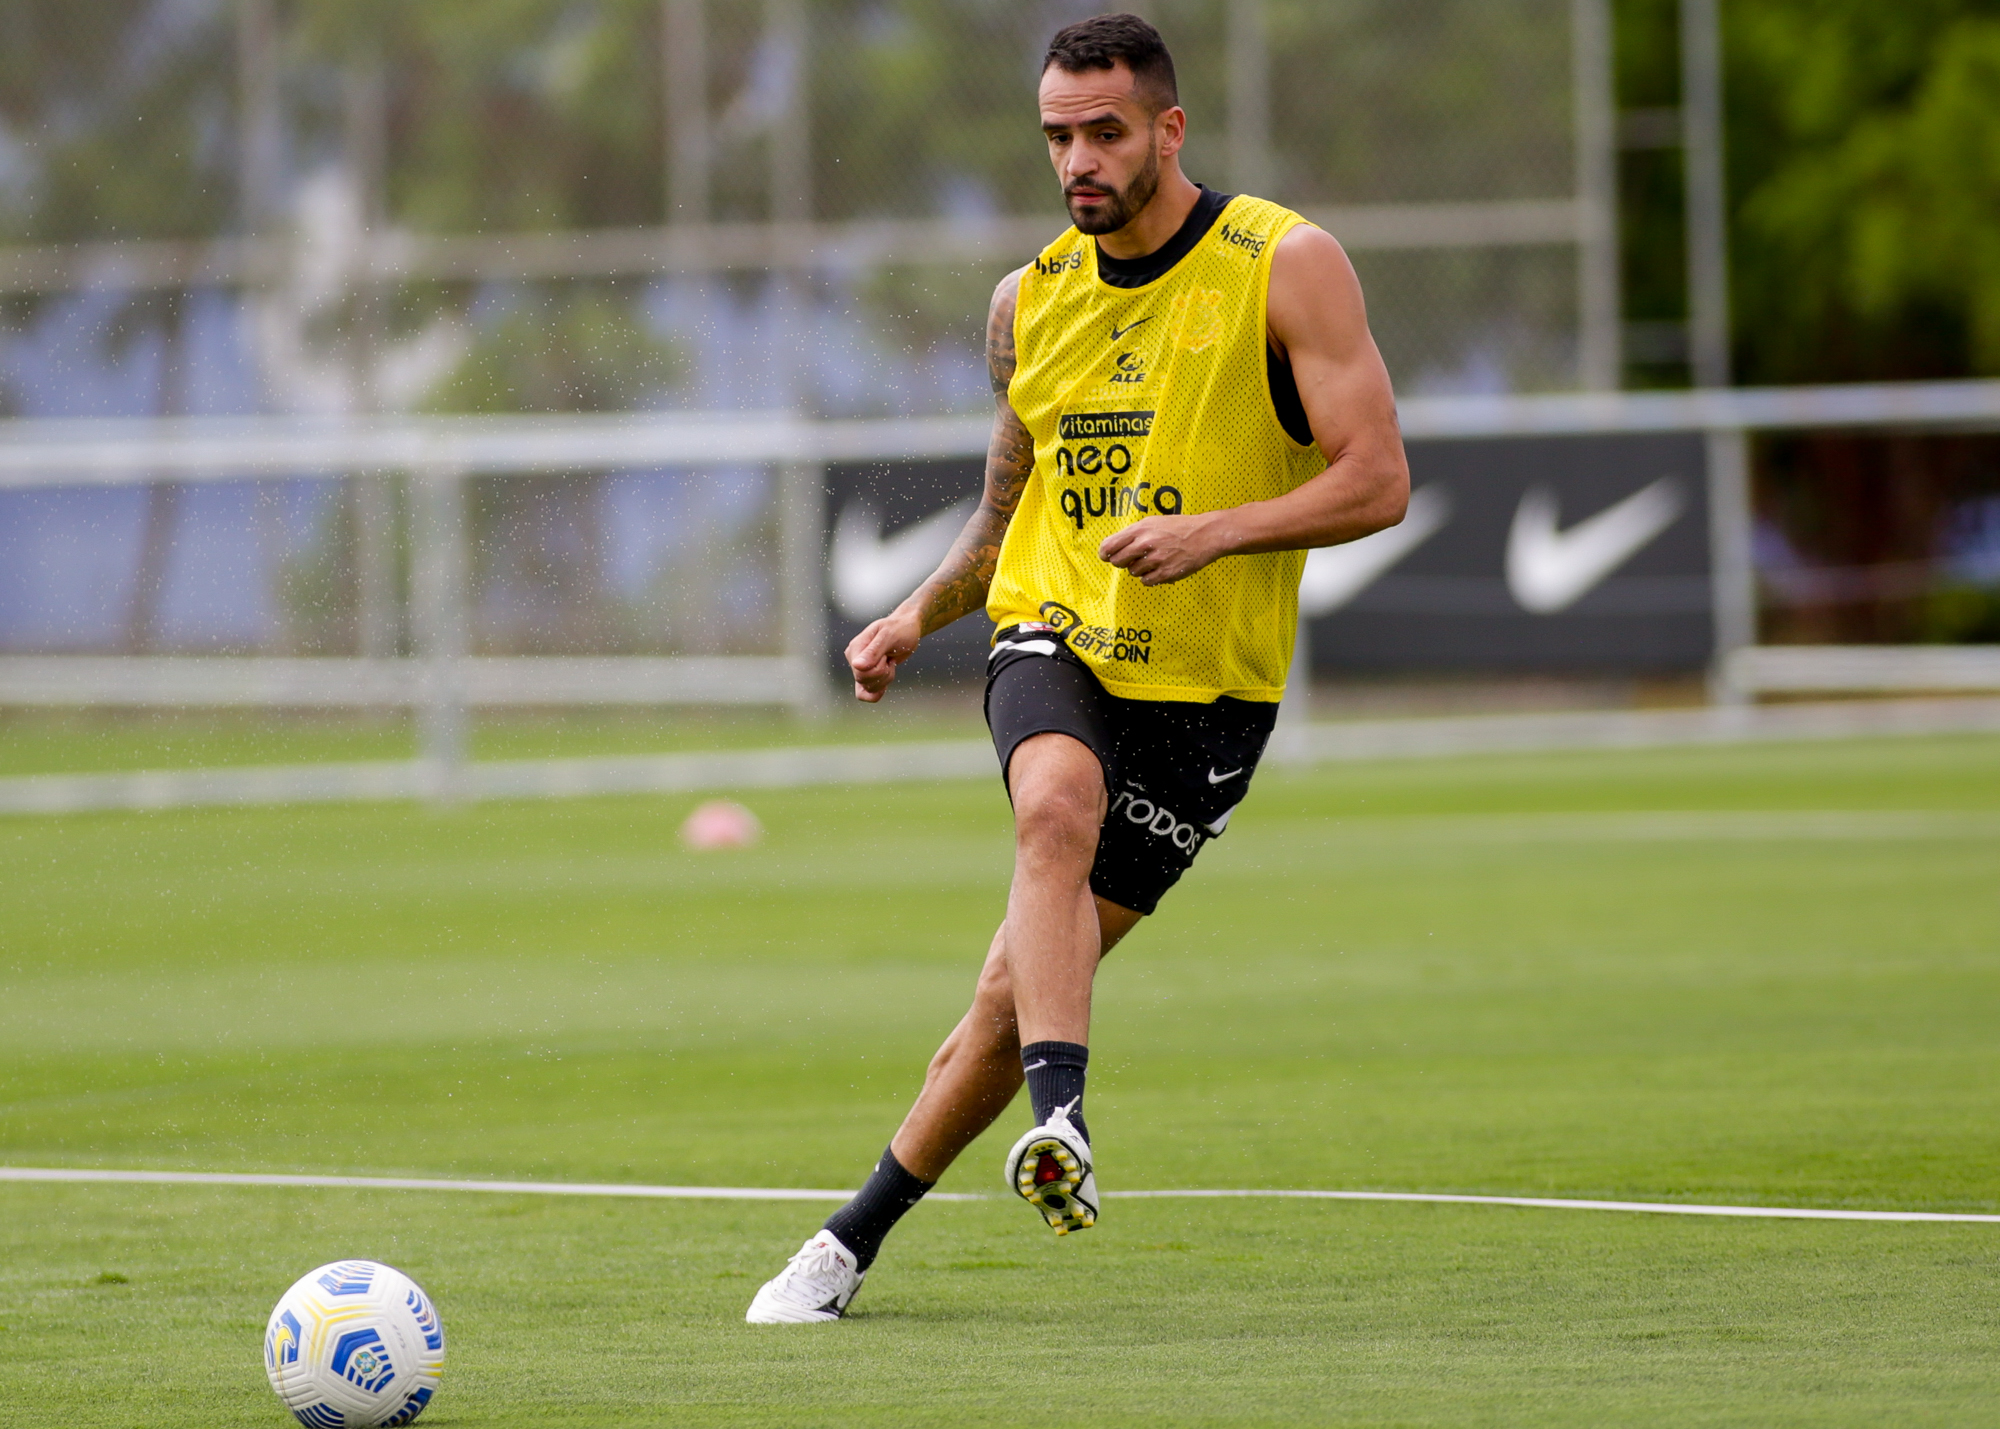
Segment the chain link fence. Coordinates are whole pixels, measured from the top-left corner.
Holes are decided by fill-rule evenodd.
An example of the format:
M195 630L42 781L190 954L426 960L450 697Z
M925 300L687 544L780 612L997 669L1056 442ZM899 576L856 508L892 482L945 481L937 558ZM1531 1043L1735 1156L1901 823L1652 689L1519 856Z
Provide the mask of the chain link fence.
M0 19L0 404L19 417L769 409L832 417L976 412L988 401L978 338L991 286L1066 223L1034 123L1034 84L1048 35L1097 8L1058 0L529 0L510 6L412 6L344 0L17 0ZM1307 211L1347 243L1364 278L1376 332L1401 390L1422 395L1602 386L1616 369L1615 272L1608 306L1610 98L1603 0L1159 0L1141 7L1173 45L1192 126L1185 167L1213 188L1264 193ZM0 650L393 655L408 648L408 500L399 474L368 471L339 484L263 481L0 492ZM472 649L486 653L731 654L779 649L778 474L764 464L592 472L471 482Z

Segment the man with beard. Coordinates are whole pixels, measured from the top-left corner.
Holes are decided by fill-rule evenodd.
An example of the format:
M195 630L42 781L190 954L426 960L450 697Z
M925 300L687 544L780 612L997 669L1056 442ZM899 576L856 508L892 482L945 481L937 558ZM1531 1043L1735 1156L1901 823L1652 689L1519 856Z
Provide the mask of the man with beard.
M1273 726L1293 647L1304 550L1358 539L1402 520L1409 486L1391 392L1352 268L1335 240L1274 203L1198 187L1178 167L1186 126L1171 58L1154 27L1132 15L1103 15L1060 31L1048 47L1039 93L1042 127L1074 226L996 289L986 339L997 410L980 506L937 571L894 612L869 626L847 648L859 699L877 702L925 635L982 607L998 627L988 664L986 711L1016 821L1016 859L1005 918L988 951L971 1008L931 1062L921 1093L864 1188L756 1295L746 1318L755 1323L806 1323L840 1318L891 1228L1028 1083L1036 1125L1009 1152L1004 1180L1061 1235L1095 1224L1099 1202L1083 1105L1092 982L1099 962L1155 906L1240 803Z

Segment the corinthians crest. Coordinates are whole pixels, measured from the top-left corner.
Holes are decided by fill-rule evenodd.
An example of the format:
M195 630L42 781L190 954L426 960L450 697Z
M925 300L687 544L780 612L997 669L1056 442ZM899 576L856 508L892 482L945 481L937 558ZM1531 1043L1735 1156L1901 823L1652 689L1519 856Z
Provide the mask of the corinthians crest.
M1222 311L1223 293L1216 289L1193 287L1176 296L1171 305L1171 323L1176 348L1192 353L1200 352L1216 343L1224 335L1224 323Z

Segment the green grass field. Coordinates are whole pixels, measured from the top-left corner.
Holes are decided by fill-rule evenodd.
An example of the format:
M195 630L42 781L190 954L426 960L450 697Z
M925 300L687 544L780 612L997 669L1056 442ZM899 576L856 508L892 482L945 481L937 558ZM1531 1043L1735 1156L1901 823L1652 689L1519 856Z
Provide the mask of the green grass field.
M0 1425L275 1425L287 1422L263 1382L259 1337L270 1303L304 1269L343 1255L391 1260L434 1293L452 1339L433 1425L1991 1424L2000 1418L2000 1226L1766 1222L1418 1205L1111 1200L1100 1228L1059 1242L996 1184L1018 1107L944 1183L992 1200L920 1206L892 1239L846 1323L801 1329L743 1326L746 1299L824 1214L817 1206L152 1186L0 1185ZM1799 747L1427 761L1264 776L1239 819L1101 977L1090 1108L1105 1189L1209 1186L1365 1188L2000 1212L2000 740L1966 738ZM11 820L0 824L0 1161L16 1164L808 1186L857 1184L961 1006L1005 893L1009 824L996 785L759 794L768 842L749 853L690 855L672 837L691 800L628 799L431 811L393 806Z
M140 710L0 711L0 776L410 759L419 751L415 720L403 712L366 714ZM759 707L556 711L478 711L469 731L472 758L498 760L707 751L759 746L914 739L984 738L977 692L921 689L891 708L837 703L824 719L806 723L785 712Z

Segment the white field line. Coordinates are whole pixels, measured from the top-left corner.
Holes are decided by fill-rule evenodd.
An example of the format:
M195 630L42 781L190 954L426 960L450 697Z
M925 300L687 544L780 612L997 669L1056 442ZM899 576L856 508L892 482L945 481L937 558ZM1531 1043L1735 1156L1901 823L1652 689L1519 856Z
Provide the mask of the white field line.
M1229 1190L1185 1189L1108 1192L1103 1194L1120 1198L1263 1198L1491 1205L1529 1208L1669 1214L1718 1217L1903 1222L2000 1223L2000 1214L1947 1213L1717 1205L1427 1193L1268 1189Z
M534 799L995 778L997 766L988 740L961 740L474 763L452 774L420 761L0 776L0 815L407 800L444 795L465 799ZM1274 736L1268 759L1274 764L1315 764L1591 749L1637 749L2000 732L2000 699L1955 698L1851 701L1757 707L1461 716L1329 722L1282 730Z
M571 1183L371 1177L298 1174L219 1173L51 1168L0 1167L0 1181L29 1182L176 1184L203 1185L435 1191L674 1199L707 1199L844 1202L854 1196L851 1190L636 1185L608 1183ZM977 1200L980 1196L940 1195L933 1199Z
M1386 838L1469 843L1656 842L1844 842L1985 839L2000 837L2000 813L1977 810L1761 810L1747 809L1475 814L1469 815L1394 815L1313 821L1327 837L1377 842Z
M672 1186L607 1183L564 1183L313 1175L0 1167L0 1181L25 1182L179 1184L239 1186L412 1190L638 1198L797 1201L846 1201L854 1192L816 1189ZM1907 1222L2000 1223L2000 1214L1947 1213L1687 1204L1435 1193L1278 1189L1171 1189L1106 1192L1116 1199L1184 1199L1251 1198L1478 1205L1745 1218ZM960 1202L992 1199L976 1193L931 1193L929 1200Z

